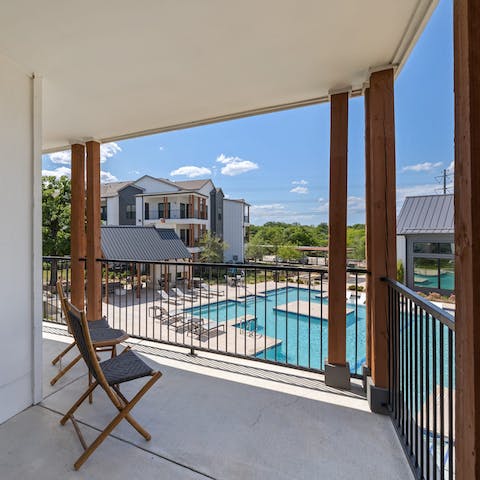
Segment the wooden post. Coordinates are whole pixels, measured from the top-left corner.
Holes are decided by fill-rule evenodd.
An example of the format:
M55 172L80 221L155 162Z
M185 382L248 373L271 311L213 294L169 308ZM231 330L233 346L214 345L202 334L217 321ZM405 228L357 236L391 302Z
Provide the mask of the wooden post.
M87 310L87 319L91 321L101 319L102 288L101 263L97 261L101 256L101 220L100 216L101 212L100 185L100 143L96 141L88 141L86 144L87 158L87 199L86 203L87 209Z
M480 480L480 297L479 293L480 277L480 78L480 0L455 0L454 5L454 80L455 102L455 175L454 179L455 205L455 294L456 298L455 331L456 372L455 379L455 434L456 476L457 480Z
M73 305L80 310L84 310L85 298L85 265L84 261L80 259L85 257L86 253L85 218L85 146L81 144L72 144L71 149L71 300Z
M349 93L340 93L331 96L330 170L329 209L329 255L330 259L328 277L328 362L325 367L325 384L339 388L350 388L350 375L349 366L346 360L346 235L347 213L347 161L348 139L348 111Z
M370 196L371 190L371 185L370 168L371 164L370 157L370 114L369 105L370 91L367 87L364 94L365 128L365 189L366 211L366 250L367 272L371 271L372 254L370 233L371 215L371 200ZM371 358L371 345L372 341L371 322L372 290L370 287L371 283L369 275L367 273L366 284L366 360L367 374L370 374Z
M370 156L369 179L370 192L368 196L369 222L368 226L371 252L375 252L370 258L370 277L369 288L370 292L371 338L371 356L370 360L371 376L368 383L370 406L372 410L381 413L387 413L389 372L388 363L388 292L386 283L381 280L385 277L396 279L396 204L394 98L394 68L372 73L370 80L369 103Z

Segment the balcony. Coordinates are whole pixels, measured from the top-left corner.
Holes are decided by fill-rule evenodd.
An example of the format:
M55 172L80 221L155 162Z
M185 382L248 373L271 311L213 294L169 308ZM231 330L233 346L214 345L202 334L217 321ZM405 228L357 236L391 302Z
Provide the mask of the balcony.
M403 480L412 476L389 418L371 414L358 380L351 392L343 393L325 387L321 374L291 372L283 368L265 369L241 361L229 362L209 354L192 356L179 349L169 349L147 341L131 340L130 344L150 363L163 372L163 377L134 411L135 418L149 429L153 440L145 443L128 424L120 425L83 466L81 472L84 478L95 479L105 478L105 472L114 479L153 478L180 479L225 478L242 480L247 478L304 479L320 478L353 478L360 479L383 478ZM87 379L84 365L78 364L52 388L48 383L58 370L49 363L69 339L63 327L45 323L43 345L44 399L41 404L30 408L0 426L0 460L3 478L70 478L73 462L82 450L71 423L63 427L59 425L60 414L66 411L84 389ZM93 405L85 404L76 415L88 442L115 415L102 393L96 393ZM128 397L131 392L125 387L124 392Z

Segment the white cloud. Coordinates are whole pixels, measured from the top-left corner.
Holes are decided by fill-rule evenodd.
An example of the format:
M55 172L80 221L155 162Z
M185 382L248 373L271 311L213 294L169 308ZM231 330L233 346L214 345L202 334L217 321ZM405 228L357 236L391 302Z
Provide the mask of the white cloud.
M165 147L164 146L160 146L159 149L160 151L164 151L165 149Z
M292 185L307 185L308 183L308 181L301 179L303 180L293 181L292 180Z
M361 197L351 196L347 198L347 210L349 214L353 214L364 213L365 211L365 198Z
M108 159L114 156L122 150L120 146L116 143L114 142L110 142L112 143L101 144L100 149L101 163L103 163Z
M172 176L186 176L189 178L194 178L206 175L211 175L211 170L205 167L191 166L183 166L169 173Z
M298 186L293 188L289 191L292 193L303 194L308 194L309 192L309 191L308 187Z
M272 204L267 204L253 205L250 207L250 211L251 215L257 218L267 218L279 216L283 216L287 213L284 205L279 203L274 203Z
M105 171L101 171L100 175L101 179L101 183L105 183L114 182L118 181L118 178L109 172Z
M42 170L42 176L53 176L57 178L64 176L71 177L71 168L64 166L56 168L55 170L50 170L46 169ZM100 171L100 177L101 183L114 182L119 179L109 172L105 171Z
M244 160L239 157L227 157L223 153L217 157L217 162L218 162L224 165L221 169L221 174L229 176L234 176L245 173L249 171L255 170L259 168L258 164L248 160Z
M103 163L114 156L121 151L121 147L115 142L101 144L100 149L100 162ZM68 150L65 151L57 152L48 155L49 160L54 164L69 165L71 164L71 152Z
M59 152L56 152L48 155L49 158L51 162L55 164L70 165L71 161L71 152L69 151L63 151Z
M420 163L403 167L402 172L410 171L417 172L428 172L432 170L441 166L443 162L438 162L434 163L430 162L422 162L424 163Z
M448 173L453 173L454 171L454 161L452 161L448 167L447 170Z
M57 178L64 176L70 177L71 175L71 169L68 167L63 166L65 167L60 167L54 170L48 170L46 169L42 170L42 176L53 176Z

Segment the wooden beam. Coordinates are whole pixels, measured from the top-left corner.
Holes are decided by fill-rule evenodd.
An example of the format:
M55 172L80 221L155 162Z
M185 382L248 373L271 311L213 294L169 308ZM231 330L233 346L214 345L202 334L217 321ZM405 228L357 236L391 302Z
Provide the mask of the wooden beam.
M480 479L480 297L479 293L480 275L480 74L480 0L455 0L454 5L454 80L455 102L455 175L454 179L455 193L455 288L456 304L455 325L456 381L455 394L455 434L456 474L457 480Z
M86 257L85 211L85 146L81 144L73 144L71 147L71 223L70 227L71 235L71 300L73 305L80 310L84 310L85 284L85 265L84 261L79 259Z
M334 365L346 365L346 235L347 213L347 161L348 139L348 109L349 93L331 95L330 173L329 206L329 257L328 290L329 299L328 304L328 363Z
M364 94L365 131L365 189L366 211L366 250L367 272L371 271L372 254L370 229L371 219L371 181L370 172L371 168L370 151L370 110L369 105L370 91L368 87ZM371 365L371 345L372 341L371 320L372 295L371 280L367 273L366 284L366 365L369 369Z
M370 156L369 179L370 192L368 196L369 226L370 252L376 252L370 256L370 280L369 284L371 325L372 330L370 367L374 386L380 389L388 389L388 292L386 283L382 281L382 277L396 278L396 202L394 100L394 69L389 69L372 73L370 80L369 99L369 142Z
M101 303L102 299L101 284L102 279L101 270L101 263L97 261L101 256L101 223L100 176L100 143L93 141L88 141L86 145L87 156L86 160L87 164L87 198L86 202L87 222L87 249L86 247L87 258L87 319L91 321L101 319Z

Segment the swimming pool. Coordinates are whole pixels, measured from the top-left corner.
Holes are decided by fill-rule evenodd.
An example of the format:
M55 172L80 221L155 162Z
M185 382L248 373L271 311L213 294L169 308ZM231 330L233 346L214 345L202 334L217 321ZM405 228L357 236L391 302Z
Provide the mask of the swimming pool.
M328 353L328 321L320 318L328 311L328 299L317 298L319 291L298 287L285 287L264 292L261 296L249 296L244 299L226 299L190 309L191 313L213 321L221 322L237 319L239 328L244 328L242 319L251 314L255 319L256 333L259 334L256 357L281 363L324 370L324 361ZM347 304L349 311L346 318L347 322L347 358L352 373L360 374L362 365L365 361L366 349L366 309L363 305ZM291 302L310 302L320 313L319 317L280 310L278 308ZM270 348L262 349L262 340L266 336L278 339L282 343ZM253 328L250 320L247 324L247 332Z

